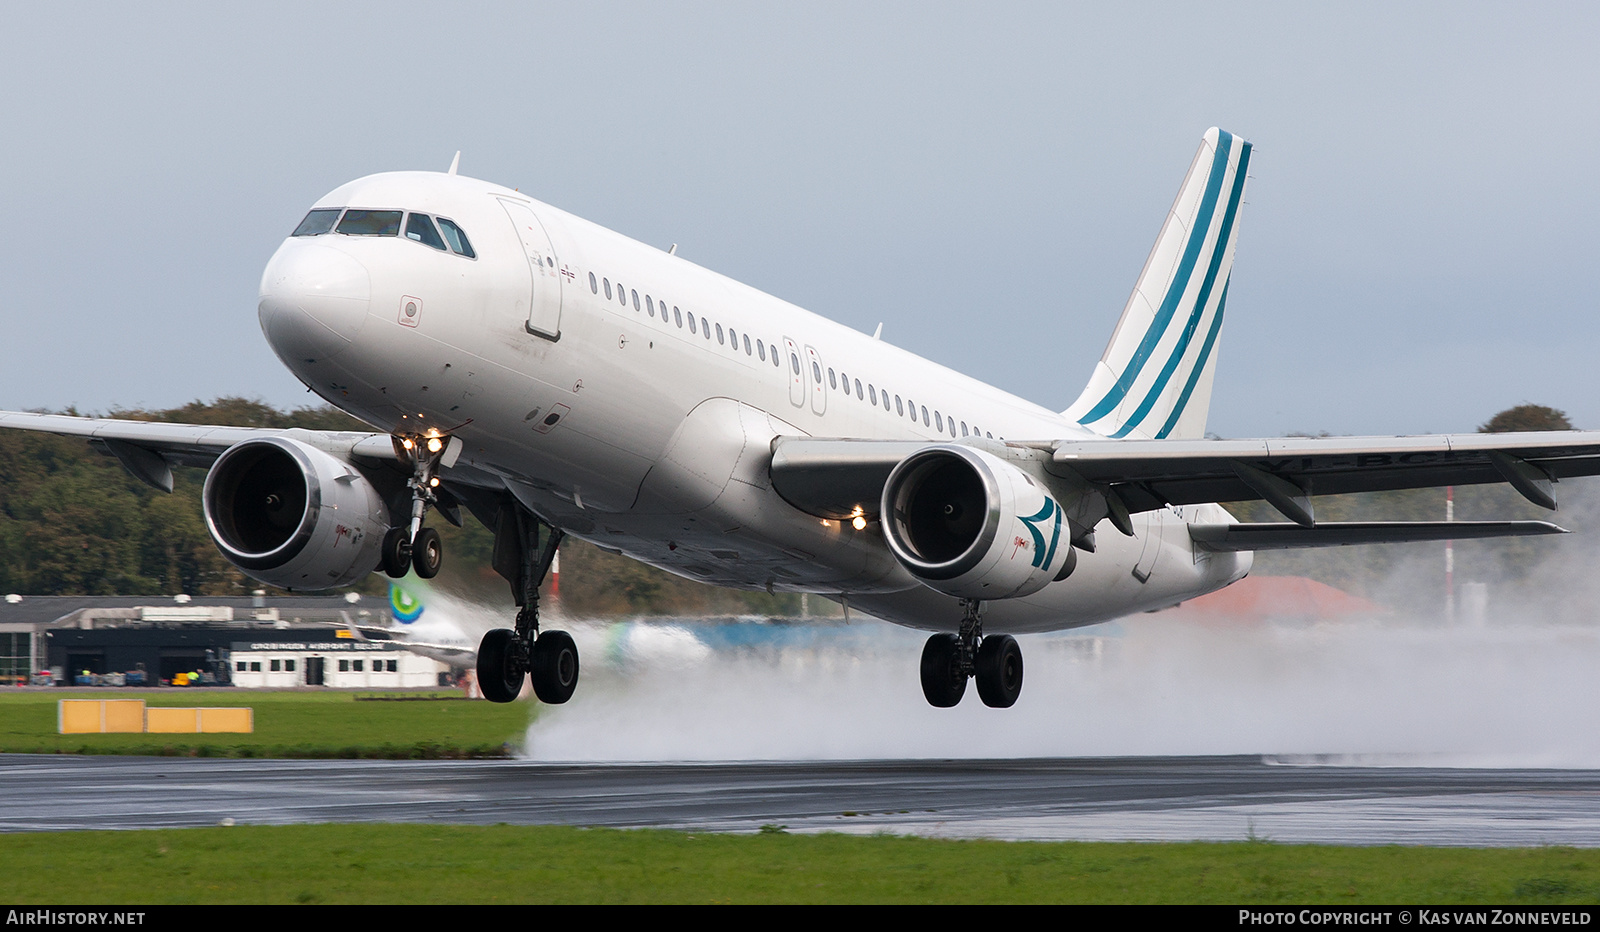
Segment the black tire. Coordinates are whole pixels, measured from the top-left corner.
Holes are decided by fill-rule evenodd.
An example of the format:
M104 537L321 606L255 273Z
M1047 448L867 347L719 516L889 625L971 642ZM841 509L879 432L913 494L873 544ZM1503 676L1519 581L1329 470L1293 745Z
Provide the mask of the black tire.
M429 527L421 529L411 547L411 563L418 577L425 579L432 579L438 574L442 565L442 541L439 534L435 529Z
M411 547L406 528L395 527L389 530L384 537L381 554L381 567L387 575L396 579L403 578L411 568Z
M546 631L539 635L534 645L530 672L535 695L543 702L549 704L561 704L569 700L573 694L579 677L579 661L578 652L572 638L565 631Z
M980 698L985 705L996 708L1010 708L1018 699L1023 683L1023 662L1021 650L1015 639L1007 634L982 638L975 662L975 679Z
M955 707L960 701L966 688L967 676L959 669L960 640L956 635L947 633L933 634L926 643L922 653L920 670L922 687L926 699L933 707L944 708Z
M480 644L477 660L477 675L480 688L487 700L502 703L513 701L521 691L524 675L515 631L508 629L494 629L486 633Z

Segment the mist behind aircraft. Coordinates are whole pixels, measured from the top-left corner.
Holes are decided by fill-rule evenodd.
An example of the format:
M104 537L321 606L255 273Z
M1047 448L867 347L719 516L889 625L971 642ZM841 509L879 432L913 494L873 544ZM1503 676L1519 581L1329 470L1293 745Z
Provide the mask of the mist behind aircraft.
M1156 615L1076 633L1025 637L1028 690L1009 713L986 708L970 696L954 710L932 710L915 693L918 633L871 621L820 629L814 646L770 650L689 650L695 621L655 628L657 644L585 666L585 703L543 708L527 735L525 754L533 759L586 761L933 758L1227 754L1310 756L1333 762L1447 766L1600 767L1600 697L1592 688L1593 671L1600 665L1600 628L1508 620L1509 610L1475 627L1389 617L1354 621L1246 626L1207 624ZM611 625L573 626L591 644L616 636Z

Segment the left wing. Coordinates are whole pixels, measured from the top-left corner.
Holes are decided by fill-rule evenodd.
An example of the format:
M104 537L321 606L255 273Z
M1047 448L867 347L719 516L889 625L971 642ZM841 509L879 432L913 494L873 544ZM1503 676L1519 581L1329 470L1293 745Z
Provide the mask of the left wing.
M1551 484L1562 479L1600 474L1600 431L1549 431L1401 437L1354 437L1105 442L1061 441L1050 444L1052 465L1092 483L1107 484L1132 511L1151 510L1169 504L1266 500L1290 519L1307 526L1315 523L1309 500L1310 494L1330 494L1505 482L1538 506L1553 510L1556 505Z
M1217 525L1195 530L1197 546L1216 550L1261 549L1532 534L1563 533L1555 524L1527 521L1494 522L1317 524L1310 495L1506 482L1535 504L1554 510L1552 484L1564 478L1600 475L1600 431L1554 431L1409 437L1295 438L1240 440L1072 440L1017 442L959 441L999 455L1055 488L1103 498L1104 510L1084 514L1090 526L1107 516L1126 534L1132 531L1126 515L1172 505L1265 500L1294 523L1287 525ZM878 517L883 487L891 471L905 456L936 443L781 437L774 440L771 473L774 488L795 507L823 518Z

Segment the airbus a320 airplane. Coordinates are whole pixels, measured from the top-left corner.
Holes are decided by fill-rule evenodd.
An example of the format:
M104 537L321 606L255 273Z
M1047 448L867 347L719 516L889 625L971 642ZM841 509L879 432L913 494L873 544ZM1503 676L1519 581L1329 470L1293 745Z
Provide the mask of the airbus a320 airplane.
M441 565L439 534L423 524L430 508L457 523L463 505L496 533L494 561L521 605L513 627L490 631L477 651L481 689L495 701L513 700L529 673L542 701L566 702L578 681L578 652L565 632L539 629L538 589L566 533L692 579L730 587L819 593L882 619L932 631L921 657L921 688L933 706L955 706L973 677L983 703L1006 708L1019 698L1024 664L1014 633L1056 631L1174 604L1242 579L1259 549L1563 532L1545 521L1334 524L1316 521L1309 495L1502 481L1549 509L1553 480L1600 473L1600 433L1571 432L1364 438L1203 439L1251 144L1213 128L1202 142L1105 351L1077 402L1056 413L506 188L446 172L388 172L352 181L319 200L267 264L260 287L259 321L276 355L317 395L379 429L375 434L211 427L0 412L0 426L86 436L151 485L171 490L171 465L208 466L203 507L215 544L243 573L272 586L313 590L347 586L374 570L431 577ZM1266 500L1286 521L1240 525L1217 502Z

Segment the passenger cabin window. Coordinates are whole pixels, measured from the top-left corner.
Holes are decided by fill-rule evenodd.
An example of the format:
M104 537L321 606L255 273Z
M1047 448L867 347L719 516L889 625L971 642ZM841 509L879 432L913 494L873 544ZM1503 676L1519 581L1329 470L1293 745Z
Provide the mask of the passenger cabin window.
M591 286L592 293L599 294L599 289L598 280L592 271L589 275L589 279Z
M744 350L747 356L752 355L751 343L747 332L742 338Z
M612 289L608 278L603 278L602 282L606 299L609 300L612 298Z
M475 253L464 231L451 220L439 217L437 221L440 231L454 252L467 258L476 258Z
M406 237L440 251L445 251L447 247L435 229L431 219L425 214L411 213L407 218L406 227Z
M691 334L697 334L697 327L696 318L691 311L688 315L688 323Z
M766 360L766 350L764 342L758 338L756 345L760 361L765 362Z
M680 310L677 306L673 306L673 312L674 320L677 327L681 329L684 325L683 316Z
M291 236L313 236L325 234L332 230L341 212L340 207L330 209L315 209L311 210L293 232Z
M403 212L398 210L369 210L351 209L346 211L335 232L348 235L381 236L398 236Z
M838 388L837 377L834 369L831 366L828 370L829 383L831 388L836 389Z

